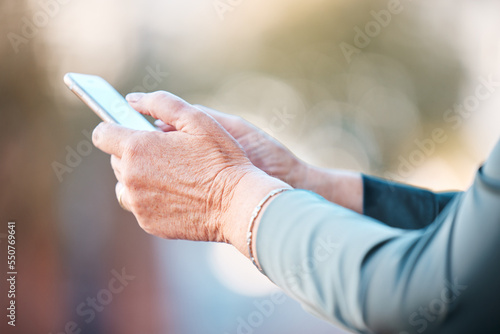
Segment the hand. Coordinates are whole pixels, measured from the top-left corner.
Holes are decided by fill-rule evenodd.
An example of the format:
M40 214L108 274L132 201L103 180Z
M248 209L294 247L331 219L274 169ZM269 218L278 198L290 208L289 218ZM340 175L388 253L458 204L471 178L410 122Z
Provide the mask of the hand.
M243 148L246 154L252 163L269 175L277 178L287 183L296 188L302 188L306 189L305 182L307 179L308 165L303 162L299 159L288 149L272 137L263 131L249 123L240 117L223 113L200 105L194 106L210 115L218 121L238 142ZM158 120L155 124L164 131L170 131L171 127Z
M330 201L359 213L363 213L363 184L361 174L352 172L321 168L309 165L297 158L284 146L266 133L239 117L223 113L200 105L195 106L206 112L217 120L240 144L253 164L268 174L281 180L296 188L305 189L315 192ZM170 131L169 127L160 121L156 124L164 131Z
M253 208L269 191L286 185L262 172L252 164L241 147L213 118L174 95L164 92L158 92L149 94L130 94L127 98L132 107L142 113L161 120L170 127L168 132L152 132L132 130L115 124L101 123L93 132L93 142L98 148L112 155L112 166L118 180L117 193L122 192L121 199L124 206L134 214L141 227L147 232L163 238L230 242L240 250L246 250L245 239L245 230Z

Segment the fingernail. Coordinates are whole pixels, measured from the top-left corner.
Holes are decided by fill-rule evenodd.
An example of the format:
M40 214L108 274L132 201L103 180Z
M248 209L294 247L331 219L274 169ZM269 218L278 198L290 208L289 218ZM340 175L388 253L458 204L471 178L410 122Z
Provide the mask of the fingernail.
M98 142L99 138L99 132L102 130L100 129L103 123L104 122L101 122L95 127L92 133L92 141L94 144Z
M154 125L159 126L163 125L164 123L160 120L155 120L154 123Z
M139 101L145 94L143 93L131 93L126 96L126 100L129 102L133 102L134 103Z

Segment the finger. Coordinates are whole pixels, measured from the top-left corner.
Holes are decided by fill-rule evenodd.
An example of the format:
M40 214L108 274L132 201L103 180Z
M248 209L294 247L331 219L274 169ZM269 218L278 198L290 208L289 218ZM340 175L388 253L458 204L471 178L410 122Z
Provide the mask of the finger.
M158 128L164 132L166 132L175 131L175 127L174 127L171 125L169 125L160 120L156 120L154 123Z
M125 139L129 137L133 133L137 131L129 129L119 125L118 124L102 122L93 130L92 140L95 146L106 153L116 155L117 157L121 157L125 148Z
M240 117L233 115L221 112L211 108L200 105L193 105L197 108L201 110L206 113L212 117L228 132L235 138L239 138L247 134L251 134L260 133L261 131L260 129Z
M117 182L116 186L115 187L115 191L118 203L124 210L130 211L128 204L127 199L127 192L125 187L121 182Z
M111 155L111 165L115 175L118 181L121 182L122 178L121 177L121 172L120 168L121 164L121 159L114 155Z
M165 123L171 125L177 130L191 133L195 133L211 131L216 131L217 123L210 117L199 109L194 107L180 98L168 92L161 91L147 94L143 93L134 93L127 95L127 99L132 107L142 114L148 115L161 120Z
M227 129L231 128L231 121L233 120L234 116L224 113L208 107L201 105L197 104L193 106L205 112L209 115L211 116L225 128Z

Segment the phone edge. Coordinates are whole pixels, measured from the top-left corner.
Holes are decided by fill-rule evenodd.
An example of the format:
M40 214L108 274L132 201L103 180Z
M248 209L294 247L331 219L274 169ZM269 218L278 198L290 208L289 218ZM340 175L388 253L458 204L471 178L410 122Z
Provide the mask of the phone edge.
M63 80L67 87L86 105L100 118L104 121L118 124L118 122L108 113L88 94L82 89L78 85L76 81L71 78L71 73L65 73Z

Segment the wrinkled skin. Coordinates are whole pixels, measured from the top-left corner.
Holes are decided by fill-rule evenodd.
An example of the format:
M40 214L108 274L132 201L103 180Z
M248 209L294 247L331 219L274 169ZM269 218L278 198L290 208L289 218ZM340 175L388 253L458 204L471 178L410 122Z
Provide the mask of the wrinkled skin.
M116 190L124 207L134 214L139 224L146 232L163 238L202 241L219 241L232 243L243 253L245 248L245 229L254 206L271 190L290 186L263 172L254 166L239 143L212 117L200 108L195 107L175 96L164 92L130 94L127 98L131 106L140 112L162 121L165 132L136 131L115 124L101 123L93 132L93 143L103 151L112 155L111 163L118 181Z

